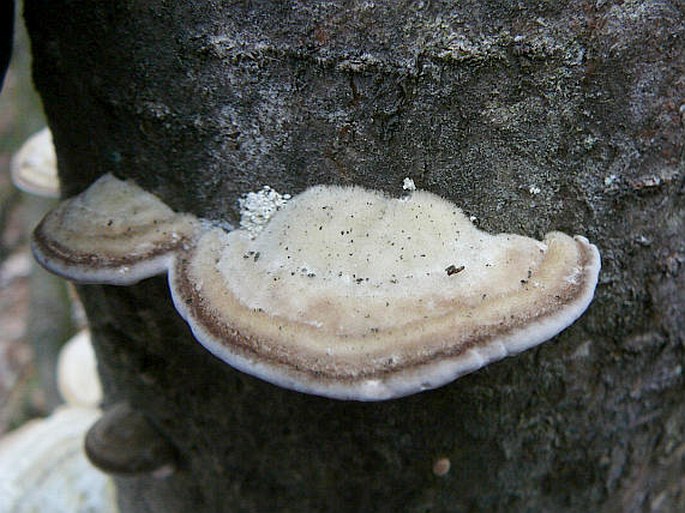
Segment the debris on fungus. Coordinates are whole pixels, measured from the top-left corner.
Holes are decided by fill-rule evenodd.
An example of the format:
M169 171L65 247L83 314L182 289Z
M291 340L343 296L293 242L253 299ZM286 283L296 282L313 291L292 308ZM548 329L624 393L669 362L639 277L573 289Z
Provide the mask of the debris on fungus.
M417 190L414 180L408 177L405 177L403 181L403 187L402 185L403 190L407 191L412 192Z
M245 230L254 236L261 231L275 213L282 208L291 197L289 194L281 194L268 186L264 186L259 192L249 192L239 199L239 204L241 217L240 224L241 228Z

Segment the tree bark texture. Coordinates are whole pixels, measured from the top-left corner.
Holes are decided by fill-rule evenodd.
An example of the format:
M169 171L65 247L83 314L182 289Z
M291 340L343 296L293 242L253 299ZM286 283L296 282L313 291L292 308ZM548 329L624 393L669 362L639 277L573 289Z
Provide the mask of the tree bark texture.
M519 233L540 238L551 229L586 235L602 251L603 267L594 303L577 323L550 342L433 391L386 402L366 404L323 399L278 388L224 366L197 343L172 306L163 276L130 287L80 286L91 324L108 404L123 399L143 411L180 452L179 469L170 477L117 478L122 512L630 512L685 512L685 413L684 346L685 276L683 152L685 105L685 5L681 0L505 1L196 1L130 0L117 2L26 0L25 12L34 51L34 75L55 140L65 195L78 193L104 172L133 179L177 210L232 223L238 222L237 198L266 184L291 195L317 183L358 184L400 195L403 177L413 177L417 186L453 200L486 231ZM447 457L452 466L444 477L433 474L433 464Z

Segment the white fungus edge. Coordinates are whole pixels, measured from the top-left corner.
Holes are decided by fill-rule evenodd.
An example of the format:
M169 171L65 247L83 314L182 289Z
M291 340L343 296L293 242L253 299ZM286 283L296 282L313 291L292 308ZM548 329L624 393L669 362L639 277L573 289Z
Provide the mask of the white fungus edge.
M97 284L126 286L135 284L145 279L166 273L172 265L174 250L128 264L109 267L101 267L65 262L61 260L47 256L36 242L32 239L31 248L34 257L39 264L51 272L61 277L78 284Z
M12 158L10 164L10 172L12 181L15 187L26 193L47 198L59 198L60 192L59 181L57 177L57 170L56 157L51 130L47 126L30 136Z

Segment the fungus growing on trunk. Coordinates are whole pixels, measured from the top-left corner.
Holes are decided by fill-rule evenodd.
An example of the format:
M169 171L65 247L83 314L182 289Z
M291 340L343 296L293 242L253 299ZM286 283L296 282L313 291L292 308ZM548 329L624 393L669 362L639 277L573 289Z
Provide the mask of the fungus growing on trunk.
M100 413L95 409L68 406L59 408L46 418L34 419L0 438L0 513L52 512L82 512L117 513L116 495L112 479L102 473L88 462L82 448L84 434Z
M67 404L74 406L97 408L102 400L102 388L97 371L97 362L91 340L90 331L82 330L66 342L61 349L57 362L57 384L60 394Z
M441 386L478 368L546 341L576 320L591 302L600 267L599 251L583 237L550 232L542 242L512 234L491 235L480 230L452 203L426 191L414 191L399 200L357 187L316 186L289 200L268 189L269 211L258 226L229 231L203 226L194 216L179 214L136 185L105 175L83 193L63 203L45 217L34 232L33 251L38 261L51 271L81 283L130 284L167 270L174 304L202 345L235 368L287 388L338 399L379 400L394 398Z
M438 387L487 364L536 345L554 336L580 316L592 299L600 266L598 249L583 237L550 232L542 242L512 234L491 235L477 229L453 203L421 190L399 200L356 187L317 186L293 198L256 234L240 229L227 233L219 229L207 230L190 250L179 253L169 275L174 303L200 343L230 365L275 384L295 390L339 399L384 400Z
M106 410L102 417L87 431L84 444L85 451L90 461L101 470L110 474L129 475L151 474L157 477L166 477L174 471L178 452L156 429L142 412L134 409L126 403L117 403Z
M155 196L145 191L130 181L122 181L108 174L96 181L84 192L63 202L46 216L33 232L32 249L37 261L47 269L72 281L80 283L98 283L128 285L166 271L170 265L173 253L194 237L198 222L193 216L177 214Z

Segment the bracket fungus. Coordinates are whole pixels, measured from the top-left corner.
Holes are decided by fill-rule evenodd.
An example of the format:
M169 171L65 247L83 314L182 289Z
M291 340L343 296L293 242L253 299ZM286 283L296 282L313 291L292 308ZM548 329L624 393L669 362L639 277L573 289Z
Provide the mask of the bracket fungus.
M96 409L76 407L69 405L57 408L48 418L35 419L0 437L0 513L58 512L85 512L118 513L113 480L90 464L83 451L83 440L85 432L99 414Z
M85 452L92 464L108 474L131 475L150 474L156 477L165 477L173 473L176 465L177 453L176 448L162 436L143 413L123 402L112 405L95 424L91 426L86 435L84 443Z
M176 213L155 196L145 191L131 181L122 181L107 173L82 193L63 202L49 213L39 224L33 233L32 248L36 260L47 269L74 282L128 285L167 271L174 253L194 236L198 222L193 216Z
M90 408L98 408L102 399L102 388L97 371L97 362L91 340L90 331L82 330L66 342L60 351L57 363L57 384L60 394L68 405Z
M57 175L57 167L55 149L53 143L51 131L47 127L30 136L13 158L10 166L12 180L15 186L23 191L37 196L55 198L59 197L59 183Z
M288 201L256 235L242 228L227 233L220 229L206 230L190 250L178 254L169 276L173 301L200 343L232 366L280 386L336 399L379 400L394 398L441 386L484 365L534 346L556 335L581 315L592 299L600 266L599 251L583 237L551 232L541 241L510 234L491 235L477 229L455 205L431 193L419 191L398 199L356 187L315 186Z
M233 367L285 388L332 398L368 401L395 398L438 387L492 362L547 341L576 320L591 303L600 268L599 250L584 237L551 232L541 241L513 234L492 235L479 230L454 204L431 193L409 189L410 194L400 199L357 187L315 186L290 199L267 191L269 199L278 202L259 223L230 231L203 223L191 215L179 214L134 184L105 175L83 193L67 201L48 214L34 232L33 253L44 267L75 282L129 284L168 270L171 293L175 306L202 345Z

